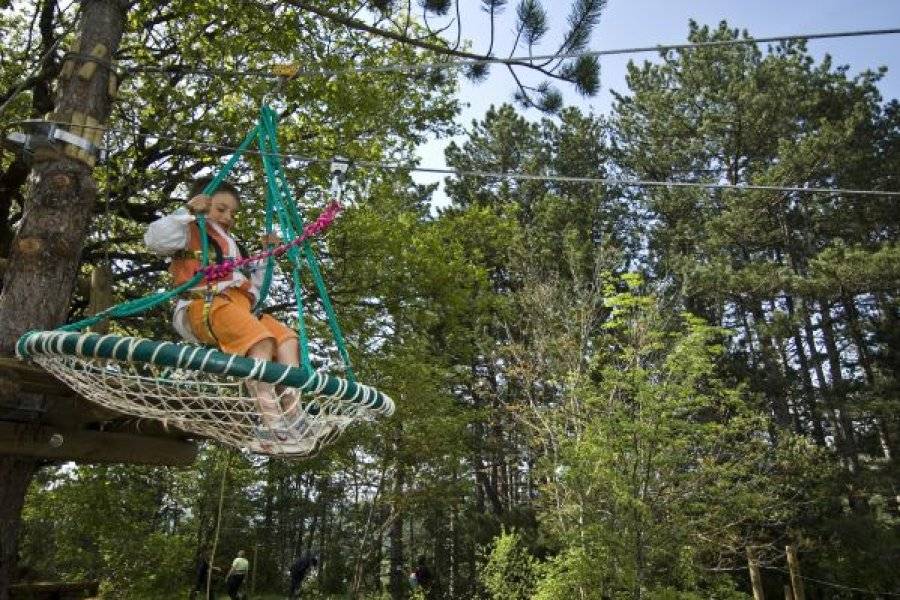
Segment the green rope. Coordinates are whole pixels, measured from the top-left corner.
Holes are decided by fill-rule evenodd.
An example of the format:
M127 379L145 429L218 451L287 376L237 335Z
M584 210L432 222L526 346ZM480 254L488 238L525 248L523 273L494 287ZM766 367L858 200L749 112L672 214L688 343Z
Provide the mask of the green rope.
M321 271L310 243L306 241L303 246L303 254L312 275L316 288L325 310L328 324L347 373L347 378L352 381L356 381L346 344L322 276ZM302 231L304 223L291 192L291 188L286 179L280 160L281 155L277 140L276 127L276 115L269 106L262 106L260 124L264 129L272 148L272 153L268 156L275 164L274 172L280 184L283 193L281 199L293 218L295 230Z
M348 380L355 381L355 377L345 343L341 328L339 327L336 314L327 292L323 278L317 261L314 255L309 241L305 241L303 247L303 252L306 257L308 265L312 274L324 308L326 312L328 323L346 370Z
M210 196L214 194L218 188L231 172L241 157L257 137L258 125L247 134L242 142L223 167L204 188L203 194ZM206 267L209 263L208 252L209 242L205 215L201 214L196 215L196 221L200 232L202 257L201 258L201 266Z
M303 231L304 220L291 191L280 158L280 151L277 139L277 115L268 105L262 105L259 122L247 135L226 163L203 190L206 195L213 195L254 141L259 149L265 174L267 193L265 225L267 234L271 234L276 217L286 239L293 239ZM327 321L350 382L356 382L343 335L312 246L307 240L300 249L291 246L287 254L292 266L292 276L297 304L297 326L302 369L311 370L309 354L309 337L304 316L302 273L304 261L309 269L326 314ZM199 272L176 288L118 304L90 317L59 327L59 331L77 331L91 326L103 320L127 317L145 312L190 290L203 282L203 274ZM196 218L201 240L201 263L204 268L209 264L209 237L205 216L199 213ZM266 271L254 310L260 310L269 293L273 276L274 258L268 257Z
M394 412L393 401L377 389L302 367L294 367L275 362L258 360L229 354L210 348L180 343L164 342L107 334L54 331L28 331L20 337L16 345L16 355L21 358L43 355L68 355L128 362L150 363L163 367L245 378L291 387L356 404L371 411L378 411L387 416ZM316 414L315 409L308 408L309 413Z
M285 216L280 192L276 186L276 180L275 171L277 167L272 164L271 157L271 146L267 131L264 126L258 138L258 144L262 158L262 162L265 173L269 197L274 198L273 209L277 212L282 231L285 236L292 239L296 234ZM292 275L297 306L297 331L301 365L305 368L312 368L309 356L309 341L304 318L302 288L300 271L301 265L296 247L291 247L288 251L288 256L293 266Z
M174 289L158 293L118 304L92 316L76 322L56 328L61 331L77 331L91 326L103 320L128 317L148 311L158 305L168 301L189 290L203 280L203 273L197 273L191 279Z
M269 293L273 275L275 261L274 256L270 255L266 260L266 264L264 277L260 287L257 301L253 308L254 313L259 313L264 306ZM272 235L273 227L273 205L275 201L267 190L266 198L265 229L267 238ZM273 245L267 241L265 248L267 252L272 249Z

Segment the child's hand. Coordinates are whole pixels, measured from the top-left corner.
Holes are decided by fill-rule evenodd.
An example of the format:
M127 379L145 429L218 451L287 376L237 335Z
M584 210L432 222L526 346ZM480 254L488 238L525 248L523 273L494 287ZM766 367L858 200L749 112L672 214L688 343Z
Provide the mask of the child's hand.
M205 213L209 211L211 200L210 196L203 194L199 194L190 199L186 204L191 213Z
M261 243L263 246L270 245L278 245L282 242L281 237L275 233L271 233L267 235L262 235L260 238Z

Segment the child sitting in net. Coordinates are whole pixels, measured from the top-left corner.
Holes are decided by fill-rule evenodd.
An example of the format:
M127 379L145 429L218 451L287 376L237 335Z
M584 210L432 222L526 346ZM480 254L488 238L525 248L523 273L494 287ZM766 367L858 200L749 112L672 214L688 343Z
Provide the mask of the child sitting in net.
M227 277L208 283L204 281L181 297L174 308L173 327L186 341L215 346L228 353L295 366L299 364L298 334L266 313L258 317L252 312L258 297L264 269L258 266L247 273L235 270ZM236 187L224 181L210 197L202 193L213 178L205 177L193 181L186 208L152 222L145 235L145 245L156 254L173 257L169 270L178 286L185 283L201 268L201 236L194 214L205 213L209 245L209 261L218 263L243 256L240 246L230 232L241 204L240 193ZM288 405L282 407L273 385L255 380L246 380L249 391L256 397L266 429L256 431L260 437L284 441L292 437L290 424L299 422L299 399L292 389L281 394ZM278 239L265 239L269 243L276 243Z

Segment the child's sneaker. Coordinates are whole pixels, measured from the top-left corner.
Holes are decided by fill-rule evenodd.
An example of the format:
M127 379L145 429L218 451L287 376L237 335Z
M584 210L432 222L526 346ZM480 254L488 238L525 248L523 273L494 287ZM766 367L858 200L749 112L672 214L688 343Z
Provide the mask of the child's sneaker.
M316 438L301 438L296 431L288 427L283 419L279 419L272 427L256 425L253 429L254 440L248 443L247 449L253 452L263 453L273 455L298 455L307 454L315 449Z

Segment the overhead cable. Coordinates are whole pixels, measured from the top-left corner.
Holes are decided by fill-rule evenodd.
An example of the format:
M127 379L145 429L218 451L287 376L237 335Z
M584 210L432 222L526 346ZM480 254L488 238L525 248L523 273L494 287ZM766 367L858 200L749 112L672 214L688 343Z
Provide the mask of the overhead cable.
M735 184L695 181L647 180L610 177L571 176L548 173L539 174L503 171L460 169L441 167L413 166L408 164L348 159L351 164L370 168L465 177L527 181L549 181L567 183L585 183L630 188L685 188L727 190L744 192L765 191L790 193L843 195L885 197L900 197L900 191L873 190L808 186L786 186L759 184ZM85 129L100 129L123 134L227 152L234 152L238 147L147 132L139 132L107 127L84 125ZM291 153L261 153L256 150L247 150L245 154L273 156L309 164L332 163L334 158L323 158ZM70 125L64 122L46 121L51 124ZM11 122L7 127L17 125Z
M590 50L542 55L472 58L461 58L452 60L418 63L395 63L377 66L360 65L339 69L299 68L291 74L291 78L318 76L334 76L350 72L363 73L410 72L433 69L446 69L482 65L497 64L513 66L527 66L532 62L587 57L596 57L657 52L752 45L775 42L893 35L900 34L900 28L855 30L734 39L596 50ZM132 72L174 72L208 75L230 76L244 78L248 76L273 79L284 77L275 74L270 70L232 70L209 68L194 68L176 65L142 65L132 68Z
M799 575L800 578L833 588L856 592L876 596L885 596L900 597L900 593L880 591L874 591L863 588L848 586L832 582L803 575ZM762 566L763 569L775 570L786 574L790 574L790 571L782 568L771 566Z

